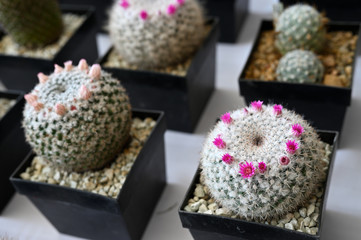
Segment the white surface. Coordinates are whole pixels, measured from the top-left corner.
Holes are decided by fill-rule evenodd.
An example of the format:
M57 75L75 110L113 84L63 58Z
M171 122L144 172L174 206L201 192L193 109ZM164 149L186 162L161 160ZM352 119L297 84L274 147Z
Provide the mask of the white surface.
M165 136L167 175L168 184L155 210L151 220L144 235L143 240L187 240L192 238L188 230L182 228L177 210L184 196L198 165L199 154L205 135L219 115L229 110L244 106L244 101L239 95L237 79L249 54L261 18L270 16L271 9L269 4L275 1L270 0L252 1L250 6L252 14L248 16L237 44L217 44L217 66L216 89L206 108L194 134L189 134L172 131L167 131ZM348 110L344 125L340 148L337 153L325 215L323 234L323 240L357 240L361 239L361 148L361 129L358 125L361 121L361 82L361 57L358 57L355 76L352 105ZM0 236L5 233L9 236L19 239L48 239L75 240L80 238L59 234L56 230L25 197L16 194L10 202L0 217ZM98 36L102 53L106 50L107 39L103 36Z

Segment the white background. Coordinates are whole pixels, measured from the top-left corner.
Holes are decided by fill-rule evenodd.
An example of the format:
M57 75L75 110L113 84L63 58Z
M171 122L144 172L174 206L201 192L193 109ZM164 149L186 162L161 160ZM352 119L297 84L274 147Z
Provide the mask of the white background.
M190 134L167 130L165 135L166 151L167 179L168 183L150 221L142 240L187 240L192 238L188 230L182 228L177 210L184 196L198 165L199 154L205 135L213 124L215 119L225 112L244 106L244 100L240 97L237 79L247 59L261 19L271 17L271 13L273 0L252 0L249 7L250 12L240 34L236 44L217 44L217 63L216 88L202 116L195 133ZM344 124L340 148L337 152L326 209L322 239L327 240L361 240L361 124L361 57L358 56L354 79L352 103L347 112ZM24 196L15 194L0 217L0 236L4 234L17 239L53 240L51 239L72 240L80 239L72 236L60 234ZM99 49L101 53L105 51L109 45L109 40L103 35L98 36Z

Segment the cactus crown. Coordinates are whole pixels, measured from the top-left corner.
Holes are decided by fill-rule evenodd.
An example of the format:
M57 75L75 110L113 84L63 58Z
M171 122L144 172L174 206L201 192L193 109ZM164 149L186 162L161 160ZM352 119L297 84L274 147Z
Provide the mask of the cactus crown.
M159 68L181 63L191 56L191 55L201 43L204 35L204 20L203 11L199 4L196 0L157 0L153 1L135 0L121 0L115 2L110 12L108 30L112 41L116 50L126 62L142 68Z
M302 49L314 51L320 51L324 45L326 31L324 27L326 20L318 11L309 5L301 4L296 4L289 7L281 13L283 6L274 7L274 21L276 36L275 44L279 51L284 54L289 51L297 49Z
M289 52L281 58L277 67L276 74L277 72L277 80L282 82L313 83L318 83L322 82L323 75L324 71L324 67L321 61L317 58L315 54L309 51L301 50L295 50Z
M204 184L208 187L213 198L223 206L248 219L266 219L270 217L277 218L288 212L293 210L306 200L324 178L322 157L325 156L323 150L323 143L319 140L316 132L301 116L278 105L263 106L261 101L252 102L251 107L224 114L221 119L207 137L201 155L201 161L202 177Z
M0 0L0 24L13 40L13 41L22 46L29 48L37 48L51 43L57 40L61 34L63 29L63 24L60 9L57 0L28 0L24 1L18 0Z
M25 98L27 102L23 113L24 117L23 124L27 141L29 142L36 154L43 157L59 168L69 171L83 171L97 169L102 167L113 159L128 139L131 121L131 116L129 100L124 88L119 85L119 81L113 78L107 73L101 70L100 65L94 64L89 71L86 61L82 59L77 67L73 67L71 61L66 62L64 69L56 64L54 73L49 76L39 73L38 77L40 82Z

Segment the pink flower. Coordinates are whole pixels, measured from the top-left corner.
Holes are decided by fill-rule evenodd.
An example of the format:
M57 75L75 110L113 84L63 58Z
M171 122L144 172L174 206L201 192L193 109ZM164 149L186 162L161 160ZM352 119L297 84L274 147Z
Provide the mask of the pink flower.
M288 140L286 144L287 146L287 151L292 154L294 154L297 150L299 148L299 144L294 140Z
M184 4L185 0L177 0L178 4L181 6Z
M221 120L224 122L222 123L229 124L232 122L232 117L231 119L230 113L226 112L228 113L226 113L221 116Z
M121 1L120 1L119 5L125 9L129 7L129 2L127 0L123 0Z
M228 164L232 163L233 161L233 157L229 154L227 153L222 156L222 161Z
M148 17L148 13L145 11L143 9L140 13L140 16L142 20L146 20Z
M274 110L274 114L277 116L281 115L282 113L283 106L281 105L276 105L278 104L274 105L273 110Z
M258 111L261 111L262 109L262 107L263 101L258 101L260 100L251 102L251 104L252 108Z
M282 156L279 161L281 165L288 165L290 161L290 159L286 156Z
M243 108L243 114L246 115L248 114L248 112L247 108Z
M226 147L226 144L220 136L219 134L214 140L213 143L217 148L222 149Z
M170 15L176 14L175 13L177 9L175 8L177 7L172 4L170 4L167 9L167 13Z
M293 134L297 137L300 137L304 131L304 128L299 124L294 124L292 127Z
M258 164L258 168L260 173L264 173L267 169L267 167L266 163L264 163L263 161Z
M243 178L248 178L252 177L255 173L255 168L251 162L250 163L246 162L246 164L241 163L239 164L240 168L239 172Z

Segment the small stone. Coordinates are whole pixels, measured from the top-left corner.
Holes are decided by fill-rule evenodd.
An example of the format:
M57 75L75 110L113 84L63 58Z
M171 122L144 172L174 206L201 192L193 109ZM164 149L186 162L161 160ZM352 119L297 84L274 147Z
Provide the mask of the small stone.
M301 208L299 211L300 214L304 219L306 216L307 211L306 208Z
M308 217L306 217L303 222L304 224L304 226L309 227L310 225L311 219Z
M204 212L204 214L208 214L212 215L213 213L213 211L211 210L206 210L208 211Z
M198 202L196 202L190 205L190 207L192 212L197 212L200 206L200 203Z
M205 195L203 188L201 184L197 184L197 187L195 188L194 195L200 198L203 198Z
M20 177L25 180L29 180L30 178L30 174L26 173L28 172L24 172L20 174Z
M314 227L310 229L310 234L315 235L317 234L318 230L318 228L316 227Z
M290 223L286 223L285 226L286 229L294 230L294 226Z
M289 222L293 225L294 229L297 229L299 226L297 220L294 218Z
M323 62L326 67L334 67L336 63L335 62L335 58L331 55L326 56L324 59L323 57Z
M76 188L77 186L77 182L73 181L70 181L70 187L72 188Z
M271 225L276 226L277 224L277 222L274 218L271 222Z
M311 220L309 226L309 227L313 227L316 226L316 222L313 220Z
M208 205L208 209L214 211L218 209L219 207L217 203L213 203Z
M228 217L231 215L231 211L227 210L229 209L223 208L218 208L220 209L216 209L215 214L218 215Z
M324 84L330 86L342 87L343 85L342 80L337 76L330 74L325 74L324 80Z
M307 211L307 216L310 216L315 210L315 206L316 205L312 204L308 206Z
M55 171L55 173L53 177L53 179L57 182L59 182L61 178L61 175L59 171Z
M201 205L198 210L198 212L203 213L207 211L208 209L206 205L205 204L201 204Z
M278 225L277 223L277 226L283 228L284 226L284 224L283 223L279 223Z
M316 213L311 214L311 219L316 222L317 222L319 214L315 212Z
M297 220L300 216L301 215L297 212L296 213L295 211L294 216Z
M192 212L190 205L187 205L184 209L186 210L184 211L191 212Z
M305 232L309 234L311 234L311 231L309 227L305 227Z

